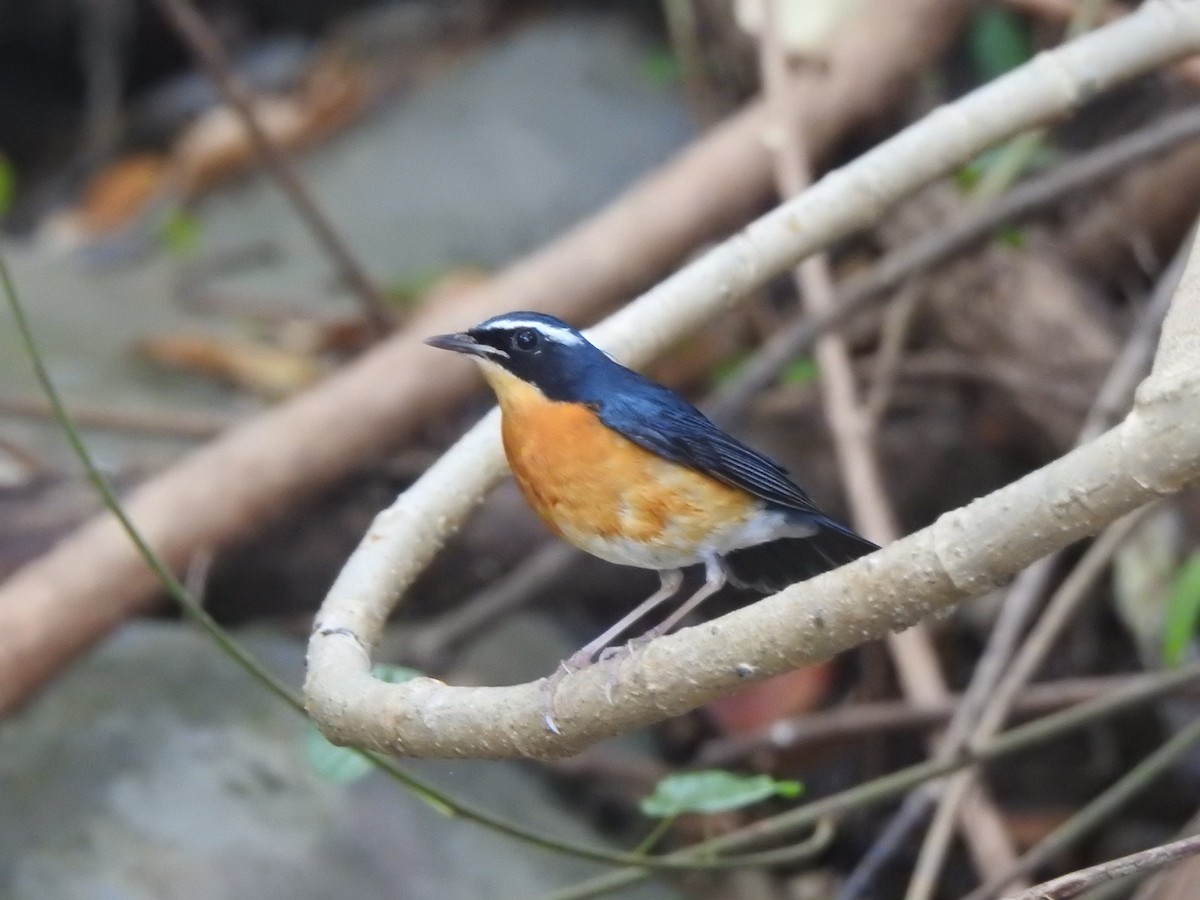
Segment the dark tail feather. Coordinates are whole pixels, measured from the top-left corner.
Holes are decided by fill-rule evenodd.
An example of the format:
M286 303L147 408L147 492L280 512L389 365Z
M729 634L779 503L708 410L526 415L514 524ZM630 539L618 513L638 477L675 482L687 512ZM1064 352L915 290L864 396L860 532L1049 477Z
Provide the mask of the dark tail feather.
M773 592L841 566L878 549L877 545L834 523L830 523L813 536L801 538L786 538L735 551L722 557L730 582L738 586L762 592Z

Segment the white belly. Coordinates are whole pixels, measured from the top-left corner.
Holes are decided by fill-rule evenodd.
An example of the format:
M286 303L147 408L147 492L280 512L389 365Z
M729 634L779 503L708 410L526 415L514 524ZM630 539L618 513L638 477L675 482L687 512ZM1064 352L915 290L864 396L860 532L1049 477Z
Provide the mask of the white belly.
M569 529L563 529L563 537L575 546L597 557L616 564L657 570L676 569L702 563L709 558L781 538L810 536L818 530L816 526L790 523L785 515L779 512L759 509L752 512L746 519L713 532L692 551L680 550L682 543L673 541L665 534L664 539L646 542L614 537L599 537L593 534L574 533Z

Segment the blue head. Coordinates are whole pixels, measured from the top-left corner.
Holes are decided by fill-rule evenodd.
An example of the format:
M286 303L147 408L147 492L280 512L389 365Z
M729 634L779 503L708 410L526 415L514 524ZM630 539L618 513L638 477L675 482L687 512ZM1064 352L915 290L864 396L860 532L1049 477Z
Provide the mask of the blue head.
M432 337L425 341L429 345L473 356L483 362L486 372L488 364L498 366L521 381L534 386L550 400L585 403L592 397L607 375L625 370L592 344L578 331L555 317L533 312L517 311L496 316L464 332Z

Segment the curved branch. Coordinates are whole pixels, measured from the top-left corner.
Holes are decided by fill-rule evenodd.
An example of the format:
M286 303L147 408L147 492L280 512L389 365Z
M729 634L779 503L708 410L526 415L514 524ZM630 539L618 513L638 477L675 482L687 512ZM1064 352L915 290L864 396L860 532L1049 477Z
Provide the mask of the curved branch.
M391 686L369 676L369 652L393 603L503 471L494 410L376 520L324 603L310 645L306 695L310 713L330 739L410 756L562 756L595 741L687 711L745 683L815 662L988 589L1047 552L1093 532L1136 506L1200 478L1200 393L1191 361L1199 357L1200 315L1200 264L1193 255L1166 324L1154 370L1141 389L1134 410L1120 426L1091 443L871 556L706 624L659 639L626 659L588 667L561 680L555 700L560 736L544 730L539 683L505 687L453 687L429 678ZM1049 53L932 115L771 212L595 329L594 339L635 365L820 246L872 221L881 209L1004 137L1065 114L1082 101L1121 80L1200 49L1200 4L1157 0L1132 16ZM605 698L606 682L620 674L611 704Z

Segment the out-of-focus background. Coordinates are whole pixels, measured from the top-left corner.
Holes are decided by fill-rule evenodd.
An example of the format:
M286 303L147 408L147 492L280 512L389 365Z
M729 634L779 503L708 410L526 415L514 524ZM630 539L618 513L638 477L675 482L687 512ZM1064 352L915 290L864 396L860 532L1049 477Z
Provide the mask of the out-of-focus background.
M211 0L197 4L199 39L164 13L175 0L0 0L0 244L53 376L102 470L126 497L231 429L305 394L377 347L380 317L397 333L452 319L504 273L637 187L650 199L618 232L618 246L577 252L555 313L587 326L777 201L770 180L771 128L745 124L759 93L764 8L748 0L638 2ZM29 615L64 614L52 589L39 607L12 585L101 508L35 381L9 316L0 329L0 580L0 660L46 649L58 662L9 693L0 731L0 896L16 899L536 897L605 870L603 865L537 849L436 810L376 772L367 775L246 676L164 599L86 601L92 556L60 580L73 643L67 651ZM1041 199L913 268L843 333L902 534L1065 453L1088 422L1107 426L1124 414L1128 390L1097 409L1096 394L1131 338L1155 327L1172 260L1200 209L1195 72L1179 66L1131 81L1019 146L1003 145L916 194L828 255L836 289L852 296L890 255L946 240L1032 183ZM950 698L934 708L907 697L884 645L875 643L561 763L404 763L448 792L534 830L608 849L636 847L658 821L638 806L669 773L707 767L803 782L805 799L821 797L924 757L927 736L968 683L1000 607L997 593L928 626ZM797 115L819 176L935 109L1082 31L1131 12L1120 2L852 3L780 2L774 27L794 77L816 85L818 114ZM378 658L460 684L502 684L537 679L644 596L654 577L561 551L506 483L435 562L397 613ZM371 519L491 405L481 385L442 391L444 355L413 347L431 397L379 451L348 447L345 468L285 497L231 538L181 547L174 560L211 613L292 686L301 683L304 642L319 602ZM1196 504L1187 494L1158 507L1126 534L1016 707L1024 718L1102 696L1194 655ZM1019 853L1033 847L1195 716L1194 696L1150 704L994 766L989 784L998 821ZM849 522L820 384L824 374L806 347L735 413L737 434L782 461L823 507ZM698 402L737 383L763 344L805 315L792 279L784 275L658 362L651 373ZM849 814L815 858L771 869L710 873L625 889L622 896L833 898L887 821L888 807ZM1186 745L1142 792L1035 870L1048 875L1167 840L1198 812L1200 750ZM220 69L375 291L374 308L331 257L202 58L206 49L225 57ZM802 802L781 793L709 816L682 809L660 846L681 846ZM1051 179L1120 146L1134 131L1153 136L1122 165L1069 191ZM901 897L920 844L914 837L897 847L864 896ZM960 897L979 879L977 860L955 843L934 896ZM238 500L216 481L172 510L181 523ZM1048 569L1042 595L1061 585L1085 548L1068 549ZM630 254L626 277L594 289L611 253ZM730 592L704 612L714 616L752 598ZM781 743L771 724L795 718L798 731ZM859 53L862 81L843 67Z

